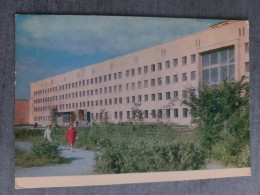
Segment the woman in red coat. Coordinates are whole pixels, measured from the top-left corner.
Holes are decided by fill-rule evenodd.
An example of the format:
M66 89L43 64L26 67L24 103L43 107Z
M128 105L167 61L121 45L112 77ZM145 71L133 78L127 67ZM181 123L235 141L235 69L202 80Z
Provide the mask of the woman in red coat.
M71 147L71 151L73 151L73 146L76 139L76 135L77 133L75 129L73 128L73 124L70 124L69 127L68 131L67 131L65 139L69 138L70 145Z

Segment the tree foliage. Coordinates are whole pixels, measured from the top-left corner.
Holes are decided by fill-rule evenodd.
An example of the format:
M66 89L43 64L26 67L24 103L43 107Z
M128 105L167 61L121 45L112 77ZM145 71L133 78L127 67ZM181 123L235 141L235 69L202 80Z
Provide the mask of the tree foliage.
M203 84L199 85L198 91L197 95L193 93L191 89L188 90L189 97L182 103L190 108L190 113L192 118L192 122L196 124L200 129L202 133L203 139L203 144L206 148L211 149L212 145L216 144L217 142L225 140L232 137L236 146L241 143L249 143L249 84L245 77L243 77L238 81L231 81L225 80L223 83L216 87L211 87L207 85Z
M51 122L54 126L57 126L57 121L58 111L57 107L54 106L51 110L50 114L50 118Z

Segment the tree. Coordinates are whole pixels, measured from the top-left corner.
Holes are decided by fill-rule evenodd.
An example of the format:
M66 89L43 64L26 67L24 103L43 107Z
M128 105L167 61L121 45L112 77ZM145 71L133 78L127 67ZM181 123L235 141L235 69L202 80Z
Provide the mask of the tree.
M238 81L232 81L226 80L218 86L214 87L211 87L205 84L200 84L198 90L198 95L193 93L192 89L188 89L188 98L182 101L184 105L188 106L190 109L190 113L192 118L192 122L196 124L202 132L203 138L203 144L206 148L210 149L212 145L223 139L229 134L235 135L236 134L240 134L244 135L245 141L249 141L249 132L247 126L249 123L249 84L245 77L243 77ZM238 121L244 121L242 126ZM239 124L241 125L234 125Z
M54 126L57 126L57 121L58 111L57 107L54 106L51 110L50 114L50 118L51 122Z
M143 113L141 109L140 110L141 105L140 101L139 103L134 103L134 107L132 107L132 115L131 120L136 123L138 122L142 122L143 120Z

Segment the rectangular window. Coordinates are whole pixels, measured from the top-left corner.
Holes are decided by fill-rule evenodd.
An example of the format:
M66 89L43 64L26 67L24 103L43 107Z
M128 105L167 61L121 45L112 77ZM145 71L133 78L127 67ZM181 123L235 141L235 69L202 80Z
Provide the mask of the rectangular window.
M151 94L151 100L154 101L155 101L155 94Z
M111 81L112 78L110 77L112 77L110 73L108 76L108 80Z
M182 96L183 98L187 98L187 90L182 90Z
M246 73L250 72L250 69L249 62L245 62L245 71Z
M249 51L249 43L245 43L245 53L248 53Z
M169 69L170 67L170 61L169 60L165 62L166 66L166 69Z
M144 95L144 101L148 101L148 95L146 95L148 94Z
M122 79L122 72L119 72L118 74L118 78L121 79Z
M130 73L130 71L128 70L126 70L126 77L129 77Z
M112 93L112 87L110 85L109 89L109 93Z
M158 109L158 118L162 118L162 109Z
M95 78L95 84L99 83L98 82L98 78L96 76Z
M135 76L135 69L131 69L131 75L134 76Z
M178 91L174 91L174 92L173 95L174 93L174 98L178 98Z
M126 83L126 90L129 90L129 83Z
M155 79L151 79L151 86L154 87L155 85Z
M174 109L174 118L178 118L178 109L176 109L178 108Z
M140 81L138 81L138 88L141 89L142 87L142 82Z
M174 83L178 83L178 75L177 74L173 76L173 81Z
M123 116L123 112L121 110L119 113L119 119L122 120Z
M91 78L91 84L95 83L94 82L93 78Z
M87 107L91 106L90 105L90 102L88 100L87 102Z
M151 67L151 72L154 72L155 70L155 64L152 64Z
M104 90L104 94L107 94L107 87L105 87Z
M112 105L112 99L109 99L109 105Z
M187 108L183 108L183 118L187 118L188 114L188 109Z
M114 104L117 104L117 98L114 98Z
M118 79L117 78L117 73L114 73L114 80Z
M132 90L135 90L135 82L132 82L131 86Z
M148 66L144 66L144 74L147 74L148 72Z
M119 87L119 92L123 91L122 90L122 84L120 84Z
M89 79L87 79L87 85L89 85ZM69 87L70 89L70 84Z
M209 69L204 69L206 70L202 70L202 78L203 82L206 82L204 83L209 84Z
M91 105L93 108L94 104L94 101L91 101Z
M104 82L108 81L107 80L107 75L104 75Z
M135 103L135 96L132 96L132 103Z
M108 103L107 99L105 99L105 105L109 104Z
M185 56L183 57L182 58L182 65L187 65L187 57Z
M196 61L196 55L194 54L192 55L191 56L191 64L195 63Z
M114 91L116 94L117 90L117 85L115 85L114 87Z
M196 73L197 72L193 71L191 73L191 80L196 80Z
M103 103L101 99L100 101L100 105L101 107Z
M187 73L182 73L182 80L183 82L187 81Z
M148 80L144 80L144 88L147 88L148 86Z
M178 65L178 59L176 58L177 59L173 59L173 63L174 67L177 67Z
M166 76L166 85L170 84L170 76Z
M162 85L162 78L160 78L162 77L158 78L158 86Z
M127 111L127 119L130 119L130 111Z
M162 63L158 63L158 71L162 70Z
M102 78L103 77L99 76L99 83L102 83Z
M98 105L98 100L94 101L97 103L95 103L97 107Z
M103 91L102 92L102 88L101 89L100 87L99 92L101 95Z
M138 102L141 102L142 100L142 95L138 95Z
M148 110L144 110L144 118L148 118Z
M152 118L156 118L156 111L154 110L151 111Z
M170 92L166 92L166 100L170 100L171 98L171 93Z
M170 118L170 109L166 109L166 117L169 118Z
M98 95L98 89L95 89L95 95Z
M162 93L158 93L158 99L159 101L162 100Z
M122 104L122 98L120 96L119 100L119 104Z
M138 67L138 75L141 75L142 70L141 67Z
M211 68L210 73L211 71L211 78L210 82L213 83L218 83L218 67L214 68Z
M127 97L127 103L130 103L130 97Z

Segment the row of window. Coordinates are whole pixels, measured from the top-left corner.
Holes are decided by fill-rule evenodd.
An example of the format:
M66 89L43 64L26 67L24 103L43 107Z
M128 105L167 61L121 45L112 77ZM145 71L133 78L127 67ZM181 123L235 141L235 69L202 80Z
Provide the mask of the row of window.
M99 89L83 91L72 93L64 94L59 96L59 100L81 97L85 97L87 91L87 96L91 95L91 96L100 94L101 96L103 93L103 88L99 88ZM120 85L116 85L108 87L104 87L104 94L115 92L114 93L118 92L122 92L123 87L121 83ZM51 97L47 97L34 100L34 103L39 103L53 101L58 100L58 96L55 96ZM138 80L137 85L138 89L147 88L148 88L149 85L148 80L144 80L143 82ZM136 82L131 82L133 83L126 83L126 90L135 90L136 88ZM171 84L171 81L170 76L166 76L165 79L165 84L167 85ZM161 86L163 82L162 77L158 77L160 78L157 78L157 86ZM188 80L187 75L187 73L182 73L182 81L184 82ZM178 74L177 74L173 76L173 83L178 83ZM191 73L191 80L195 80L196 78L196 72L194 71L192 72ZM156 79L151 79L151 84L150 82L151 87L155 87L156 85Z
M60 105L60 110L65 109L65 105L66 105L66 109L77 108L87 107L94 106L103 106L103 100L96 100L94 101L87 101L87 105L85 102L75 103L64 104ZM147 94L143 95L133 96L128 96L126 98L126 102L124 103L133 103L140 102L144 101L145 102L149 101L149 95ZM117 98L104 99L104 105L112 105L114 101L114 105L123 103L123 98L121 97ZM151 101L159 101L163 100L163 94L161 93L156 93L158 94L152 93L154 94L150 94ZM165 100L171 100L172 98L176 99L179 95L178 91L173 91L173 95L172 97L171 92L166 92L165 95ZM187 90L182 90L182 98L187 98L188 93ZM35 107L35 110L33 111L46 111L40 108L42 108L43 107ZM192 93L196 93L196 89L192 89ZM136 98L137 96L137 100ZM94 103L95 101L95 105Z
M46 89L40 90L34 92L34 96L40 95L53 92L60 91L69 89L74 88L81 87L87 85L91 85L109 81L113 80L112 79L112 74L108 74L108 75L101 76L89 79L71 83L67 84ZM143 70L143 74L147 74L148 72L148 66L144 66L143 69L140 67L137 68L137 75L141 75ZM136 74L136 69L132 69L130 70L126 70L126 77L135 76ZM113 73L113 78L114 80L118 79L122 79L122 72L117 72L119 73ZM190 62L192 64L196 62L196 55L194 54L189 58L191 58ZM185 57L182 57L182 65L187 65L187 56L183 56ZM170 61L169 60L165 62L165 68L168 69L171 67ZM178 66L178 58L174 59L173 60L173 66L176 67ZM155 72L156 70L156 64L152 64L151 67L151 72ZM162 70L162 64L161 62L157 64L157 69L158 71Z
M137 113L133 111L126 111L126 118L129 119L133 119L137 118L141 119L145 119L149 118L149 114L151 118L158 118L158 119L166 117L166 118L170 118L172 117L172 113L171 109L165 109L165 111L162 109L157 109L159 110L152 109L154 110L150 110L150 114L148 110L141 111L141 110ZM91 113L91 118L92 120L101 121L105 118L109 118L106 116L109 114L106 112L104 113L104 117L102 112L98 113ZM50 120L50 117L48 116L35 116L34 119L35 123L37 121L46 121ZM122 120L123 118L123 111L118 111L114 112L114 120L118 120L116 119ZM182 116L183 118L187 118L188 116L188 109L186 108L182 108ZM179 110L178 108L174 108L173 111L173 117L175 118L179 118Z

